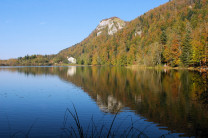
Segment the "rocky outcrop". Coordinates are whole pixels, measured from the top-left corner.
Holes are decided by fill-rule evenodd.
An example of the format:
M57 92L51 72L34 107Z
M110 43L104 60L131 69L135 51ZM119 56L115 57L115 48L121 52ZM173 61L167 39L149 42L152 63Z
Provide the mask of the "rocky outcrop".
M107 29L108 35L112 35L116 33L117 31L122 29L124 26L125 28L126 22L117 17L113 17L111 18L102 20L99 25L98 25L96 29L97 33L97 37L98 36L106 29Z

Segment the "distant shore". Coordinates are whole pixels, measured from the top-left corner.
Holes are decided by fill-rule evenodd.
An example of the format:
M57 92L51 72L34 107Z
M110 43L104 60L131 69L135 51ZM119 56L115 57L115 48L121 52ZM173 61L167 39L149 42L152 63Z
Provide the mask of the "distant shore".
M151 69L155 69L168 70L172 70L170 69L175 70L188 70L195 71L204 72L208 72L208 67L177 67L163 66L154 66L150 67L152 66L137 65L129 65L131 66L127 66L127 68L132 68L133 69L140 68Z
M50 67L63 66L92 66L90 65L86 65L72 64L53 64L51 65L0 65L0 67Z
M135 69L141 68L139 69L143 68L144 69L152 69L167 70L188 70L195 71L204 72L208 72L208 67L202 66L204 67L178 67L162 66L153 66L137 65L128 65L124 67L128 68ZM89 65L73 64L60 64L44 65L18 65L14 66L1 64L0 67L4 67L6 66L11 67L9 66L14 67L48 67L63 66L107 66L105 65Z

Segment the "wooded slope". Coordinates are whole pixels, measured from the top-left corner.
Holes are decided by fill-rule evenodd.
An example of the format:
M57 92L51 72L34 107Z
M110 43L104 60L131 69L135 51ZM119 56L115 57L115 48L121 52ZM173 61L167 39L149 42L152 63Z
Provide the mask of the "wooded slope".
M97 36L97 30L95 30L84 40L78 44L61 51L55 58L70 56L77 58L78 64L95 65L126 65L139 64L153 66L160 64L166 64L172 66L195 66L206 65L208 52L207 48L208 36L208 0L173 0L150 11L126 24L126 26L113 35L109 35L105 31L101 35Z

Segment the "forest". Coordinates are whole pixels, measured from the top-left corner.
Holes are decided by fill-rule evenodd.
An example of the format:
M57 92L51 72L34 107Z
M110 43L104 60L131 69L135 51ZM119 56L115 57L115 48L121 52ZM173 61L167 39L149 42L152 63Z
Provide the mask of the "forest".
M30 55L25 55L27 56L17 58L17 59L1 60L0 61L0 66L46 66L53 65L55 60L56 60L55 55L34 55L28 56Z
M61 51L55 55L43 56L39 55L21 57L17 59L12 59L4 61L0 61L0 65L44 65L65 64L68 62L66 57L71 56L77 58L77 64L88 65L114 65L123 66L134 65L157 66L186 67L207 67L208 49L208 0L173 0L156 8L149 11L129 22L126 22L126 26L113 35L109 35L105 32L98 36L97 35L97 30L95 30L83 41Z

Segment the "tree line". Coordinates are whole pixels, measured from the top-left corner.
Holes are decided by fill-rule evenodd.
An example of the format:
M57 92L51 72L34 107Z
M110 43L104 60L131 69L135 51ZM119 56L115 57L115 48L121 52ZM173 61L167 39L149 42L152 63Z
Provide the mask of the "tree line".
M87 38L82 42L60 52L59 55L65 56L70 55L76 57L78 64L93 65L130 65L137 64L151 66L164 64L175 67L178 66L207 66L207 58L208 52L207 48L208 38L208 0L173 0L150 11L130 22L128 22L126 27L111 37L104 32L100 36L96 37L96 30Z
M129 22L127 24L124 28L113 35L108 35L107 31L103 31L98 37L96 29L83 41L71 47L65 49L55 55L32 55L4 61L0 60L0 65L43 65L68 64L67 56L71 56L77 59L77 64L90 65L117 65L121 66L132 65L143 65L150 66L165 65L175 67L181 66L190 67L198 67L207 66L208 50L208 0L172 0L167 3L149 11Z

